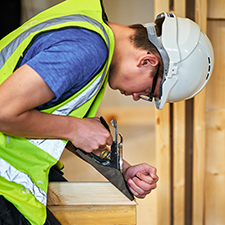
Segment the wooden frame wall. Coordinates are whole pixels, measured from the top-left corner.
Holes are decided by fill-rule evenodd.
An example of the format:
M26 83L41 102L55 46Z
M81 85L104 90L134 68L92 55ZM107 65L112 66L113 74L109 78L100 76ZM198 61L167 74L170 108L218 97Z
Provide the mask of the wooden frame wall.
M158 187L157 212L157 225L180 225L203 224L204 218L204 189L205 179L204 175L205 167L205 89L198 96L191 100L181 102L172 104L167 104L163 110L156 113L156 148L158 172L160 177L160 181ZM163 11L173 11L177 16L184 17L188 17L196 21L204 32L206 32L207 18L207 0L157 0L155 3L155 15Z

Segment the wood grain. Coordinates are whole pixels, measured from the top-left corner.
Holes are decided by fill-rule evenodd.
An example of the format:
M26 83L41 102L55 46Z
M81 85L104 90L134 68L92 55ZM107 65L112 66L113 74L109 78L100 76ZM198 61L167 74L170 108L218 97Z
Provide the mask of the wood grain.
M122 225L120 224L129 225L136 225L136 201L131 201L126 197L109 182L53 182L49 184L48 197L48 207L62 225L74 225L78 224L93 225L93 224L100 225Z

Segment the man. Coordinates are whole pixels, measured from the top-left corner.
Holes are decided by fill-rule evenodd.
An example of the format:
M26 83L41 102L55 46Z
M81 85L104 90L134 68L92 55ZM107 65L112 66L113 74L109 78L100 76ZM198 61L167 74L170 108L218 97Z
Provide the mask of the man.
M106 21L105 15L98 0L68 0L41 13L10 34L0 42L1 55L0 68L0 109L0 141L1 145L0 160L0 195L15 206L20 213L32 224L44 224L46 219L46 198L49 170L59 159L65 146L69 148L71 143L77 147L87 152L99 152L112 143L112 138L110 134L100 122L99 118L94 117L104 92L107 81L112 89L118 89L123 95L132 95L134 100L142 98L150 100L154 97L160 103L158 108L162 108L166 101L170 101L168 87L170 83L166 77L172 56L164 54L158 47L157 40L152 40L156 35L150 31L147 36L146 28L140 25L126 26ZM123 172L130 190L136 197L143 198L155 188L158 180L155 168L145 164L132 166L124 160ZM153 25L147 25L147 30L152 29Z

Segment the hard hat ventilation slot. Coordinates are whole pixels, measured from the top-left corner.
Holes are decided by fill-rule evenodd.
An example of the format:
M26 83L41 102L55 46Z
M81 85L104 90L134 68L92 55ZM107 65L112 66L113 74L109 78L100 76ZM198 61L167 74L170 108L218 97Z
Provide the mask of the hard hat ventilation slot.
M211 64L211 61L209 56L208 59L209 64Z
M209 62L208 69L208 73L206 77L206 80L209 78L211 70L211 60L209 56L208 59L208 64Z

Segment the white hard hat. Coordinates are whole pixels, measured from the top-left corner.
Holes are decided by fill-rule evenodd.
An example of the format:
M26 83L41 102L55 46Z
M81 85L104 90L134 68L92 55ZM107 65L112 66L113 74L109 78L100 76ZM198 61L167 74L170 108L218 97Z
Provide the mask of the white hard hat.
M155 23L148 23L144 25L148 32L149 39L155 46L158 50L162 58L164 68L163 75L163 79L161 83L161 98L155 98L155 102L157 109L162 109L166 102L175 102L191 98L201 91L208 81L212 73L214 61L213 49L211 43L208 38L200 29L196 23L186 18L180 18L171 13L166 13L162 12L156 18Z

